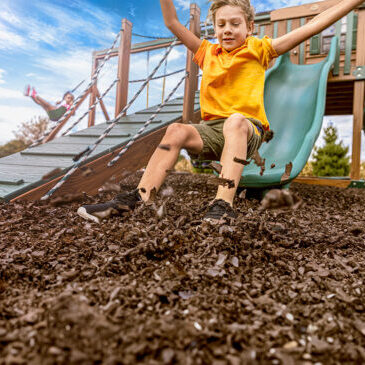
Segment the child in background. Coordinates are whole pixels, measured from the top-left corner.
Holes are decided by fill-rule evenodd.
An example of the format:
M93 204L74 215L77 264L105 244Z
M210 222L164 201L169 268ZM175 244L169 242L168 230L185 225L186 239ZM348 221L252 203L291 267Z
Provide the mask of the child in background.
M58 121L71 107L74 101L74 95L69 91L64 94L62 100L57 102L55 106L49 103L42 98L37 94L36 90L29 85L27 85L25 89L24 96L30 96L34 102L42 107L47 113L51 121Z
M202 121L196 125L174 123L169 125L160 144L171 145L169 150L157 148L151 157L137 188L133 191L119 194L111 201L100 204L82 206L78 210L78 214L85 218L98 222L102 218L108 217L112 214L121 214L127 210L133 209L138 201L148 201L152 190L158 191L166 177L167 171L173 167L182 148L186 149L192 157L204 160L220 160L222 168L220 177L234 181L234 187L219 186L216 196L203 219L213 222L218 222L225 216L234 218L233 202L237 187L244 167L241 161L252 157L270 133L270 127L264 110L264 91L265 71L272 59L288 51L331 25L363 2L363 0L344 0L318 15L305 25L277 39L271 39L265 36L262 40L252 36L254 25L254 10L249 0L211 0L210 14L219 44L213 44L205 40L201 40L180 23L172 0L160 0L165 24L195 56L194 60L203 71L200 93L200 98Z

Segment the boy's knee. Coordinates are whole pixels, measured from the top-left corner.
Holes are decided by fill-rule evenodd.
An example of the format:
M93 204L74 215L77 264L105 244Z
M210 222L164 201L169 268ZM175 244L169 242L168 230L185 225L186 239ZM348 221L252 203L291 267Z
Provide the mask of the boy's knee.
M250 124L249 120L242 115L238 113L234 113L225 121L223 131L224 133L231 132L244 133L248 134L249 132Z
M184 125L180 123L173 123L168 126L165 134L165 138L169 139L169 142L173 144L178 146L183 144L186 140L188 136L187 130L186 129L186 125Z

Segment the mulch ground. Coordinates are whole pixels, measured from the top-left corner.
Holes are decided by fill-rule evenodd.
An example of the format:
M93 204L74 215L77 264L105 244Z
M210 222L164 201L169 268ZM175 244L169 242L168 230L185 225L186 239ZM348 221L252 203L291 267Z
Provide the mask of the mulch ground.
M240 217L233 223L214 226L199 222L216 189L205 175L171 174L154 205L143 206L121 218L116 216L100 225L82 219L75 214L80 201L54 207L40 202L0 204L0 364L215 364L365 364L365 219L364 215L365 197L363 190L347 190L293 184L292 191L304 201L298 210L259 210L260 202L236 198L236 206ZM122 182L122 189L136 185L138 176L134 175ZM82 203L89 203L110 197L108 192L96 197L84 197Z

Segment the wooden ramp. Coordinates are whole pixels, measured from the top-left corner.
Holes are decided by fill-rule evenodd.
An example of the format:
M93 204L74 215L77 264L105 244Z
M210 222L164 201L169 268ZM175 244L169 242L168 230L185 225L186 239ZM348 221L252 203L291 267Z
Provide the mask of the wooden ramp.
M154 121L116 164L109 169L106 164L122 149L144 124L157 108L155 106L121 118L111 132L99 145L86 161L54 195L55 196L71 193L77 193L86 192L90 194L95 194L100 186L113 176L120 179L126 171L135 171L146 165L153 152L158 145L168 125L174 122L178 122L182 120L183 98L177 98L166 104ZM40 199L73 165L73 159L88 146L93 144L107 127L108 123L103 123L57 139L47 143L0 159L0 199L7 201L19 199L32 200ZM56 168L60 169L57 174L50 178L44 179L42 178ZM194 110L199 111L199 97L196 95Z

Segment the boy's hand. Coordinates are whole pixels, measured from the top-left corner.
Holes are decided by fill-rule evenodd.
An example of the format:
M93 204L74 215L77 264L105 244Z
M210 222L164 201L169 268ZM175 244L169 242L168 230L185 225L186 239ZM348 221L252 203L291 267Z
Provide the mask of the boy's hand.
M305 25L281 37L272 40L272 45L276 52L280 55L289 51L299 44L324 30L358 6L362 4L364 0L342 0L341 2L333 6L315 17Z
M194 53L196 53L199 48L202 41L193 33L185 27L180 23L177 16L175 7L172 0L160 0L161 7L164 20L166 26L188 49Z

